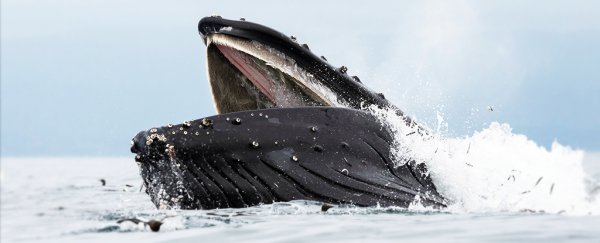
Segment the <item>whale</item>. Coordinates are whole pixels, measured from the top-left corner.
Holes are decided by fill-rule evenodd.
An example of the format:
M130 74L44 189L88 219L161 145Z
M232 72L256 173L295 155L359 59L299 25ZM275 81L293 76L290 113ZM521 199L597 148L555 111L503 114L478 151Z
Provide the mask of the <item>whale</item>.
M242 19L233 21L216 15L200 19L198 31L206 47L207 76L217 115L150 128L139 132L132 140L131 150L139 167L145 190L158 209L197 209L238 208L296 200L310 200L333 204L346 204L360 206L388 206L407 207L416 203L437 208L446 207L446 199L438 192L426 166L409 158L400 164L393 157L393 146L398 146L392 127L368 109L373 108L390 110L401 118L421 136L428 136L428 131L417 124L382 95L367 88L358 77L350 75L347 67L331 65L325 57L314 54L306 44L300 44L296 36L289 36L268 27Z

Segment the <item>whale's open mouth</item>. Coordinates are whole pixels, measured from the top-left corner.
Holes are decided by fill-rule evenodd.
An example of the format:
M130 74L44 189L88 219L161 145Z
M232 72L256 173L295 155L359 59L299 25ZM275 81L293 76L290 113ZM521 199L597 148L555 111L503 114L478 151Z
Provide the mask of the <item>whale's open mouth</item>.
M207 55L208 77L212 90L214 102L218 113L227 113L239 111L272 108L281 108L315 106L340 106L332 92L315 80L314 76L304 70L296 64L294 59L288 57L284 54L259 42L223 34L215 33L207 36Z
M370 113L361 110L365 107L377 107L394 110L401 116L401 111L387 101L383 96L364 87L357 77L348 75L346 66L336 67L311 52L306 45L297 44L296 39L264 26L250 22L223 19L219 17L207 17L200 21L198 29L207 47L207 69L214 102L218 115L141 131L133 138L131 150L136 156L147 193L158 208L204 209L251 206L268 203L301 199L366 206L397 206L406 207L418 197L426 205L444 206L444 200L437 192L425 169L413 162L398 167L392 162L390 150L394 137L388 126ZM412 120L406 118L407 125Z
M296 37L288 36L268 27L243 20L229 20L215 16L203 18L198 25L199 32L207 47L207 64L208 76L216 109L219 114L241 111L271 108L290 108L312 106L326 106L359 109L371 106L395 110L398 114L403 116L402 111L386 100L381 93L374 92L362 84L357 76L351 76L346 66L331 65L325 57L317 55L310 50L306 44L299 44Z

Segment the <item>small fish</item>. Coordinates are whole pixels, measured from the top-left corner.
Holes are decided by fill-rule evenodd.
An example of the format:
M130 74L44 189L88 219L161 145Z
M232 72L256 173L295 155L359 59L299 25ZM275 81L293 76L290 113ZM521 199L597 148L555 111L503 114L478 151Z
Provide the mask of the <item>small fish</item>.
M159 231L161 226L164 223L161 221L152 219L148 221L144 221L137 218L127 218L125 219L121 219L116 222L119 224L120 224L126 221L129 221L136 224L142 223L146 226L147 225L153 232L157 232Z
M534 186L537 186L543 178L543 177L544 176L540 177L537 181Z
M329 209L334 207L334 206L330 204L324 203L323 205L322 203L321 211L323 212L327 212Z

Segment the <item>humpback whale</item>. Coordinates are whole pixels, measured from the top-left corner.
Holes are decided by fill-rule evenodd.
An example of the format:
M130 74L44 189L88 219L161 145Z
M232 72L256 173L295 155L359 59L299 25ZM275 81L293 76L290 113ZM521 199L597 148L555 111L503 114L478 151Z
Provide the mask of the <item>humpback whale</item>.
M424 165L411 160L402 165L396 164L391 155L395 136L388 125L363 108L374 107L392 110L423 135L427 133L381 95L370 90L356 77L349 75L346 67L330 65L326 59L313 54L307 45L298 43L295 37L285 35L271 28L243 20L228 20L216 15L199 20L198 30L206 46L207 74L217 115L141 131L133 138L131 149L139 166L147 193L158 208L202 209L246 207L289 200L314 200L326 203L366 206L392 206L407 207L416 200L426 206L445 207L446 201L437 191Z

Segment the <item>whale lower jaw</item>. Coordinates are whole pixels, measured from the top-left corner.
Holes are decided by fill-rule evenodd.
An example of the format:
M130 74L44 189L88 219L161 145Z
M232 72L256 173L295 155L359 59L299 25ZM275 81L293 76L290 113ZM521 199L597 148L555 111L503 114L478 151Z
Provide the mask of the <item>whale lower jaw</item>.
M394 206L407 207L417 199L424 205L442 207L446 204L439 194L425 170L413 162L396 168L390 158L390 146L393 138L388 129L369 113L349 109L325 107L267 109L259 111L246 111L210 117L181 124L142 131L135 137L132 149L137 155L146 190L158 208L204 209L245 207L281 201L300 200L316 200L330 203L349 204L361 206Z

